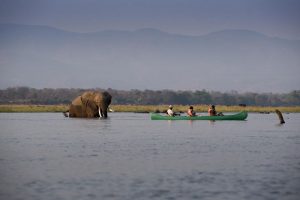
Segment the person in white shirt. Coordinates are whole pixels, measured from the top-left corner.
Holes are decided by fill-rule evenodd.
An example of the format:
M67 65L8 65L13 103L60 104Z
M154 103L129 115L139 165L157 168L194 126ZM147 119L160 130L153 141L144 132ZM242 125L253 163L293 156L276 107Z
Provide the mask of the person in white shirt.
M167 114L170 116L175 116L175 114L172 109L174 108L172 107L174 106L170 105L168 111L167 109Z

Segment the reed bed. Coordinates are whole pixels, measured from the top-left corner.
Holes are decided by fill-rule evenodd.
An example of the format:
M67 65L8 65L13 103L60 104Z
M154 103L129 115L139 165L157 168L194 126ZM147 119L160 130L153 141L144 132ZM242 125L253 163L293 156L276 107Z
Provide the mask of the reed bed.
M300 113L300 106L294 106L288 107L282 106L276 107L250 106L243 107L239 106L232 106L216 105L217 112L239 112L244 110L249 112L266 113L273 112L277 109L285 113ZM7 113L14 112L62 112L68 110L68 105L0 105L0 112L9 112ZM159 112L164 112L168 109L168 105L111 105L110 108L115 112L134 112L138 113ZM185 105L173 105L173 110L176 112L186 112L189 106ZM195 112L207 112L209 105L193 105Z
M16 112L62 112L67 110L68 108L68 106L66 105L0 105L0 112L9 112L7 113Z

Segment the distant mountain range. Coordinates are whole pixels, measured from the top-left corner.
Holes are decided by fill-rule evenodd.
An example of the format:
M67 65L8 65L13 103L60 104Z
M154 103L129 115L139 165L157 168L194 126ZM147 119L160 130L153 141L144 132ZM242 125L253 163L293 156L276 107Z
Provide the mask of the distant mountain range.
M121 89L164 89L187 90L202 89L222 91L236 90L241 91L270 92L287 92L300 88L300 41L271 37L250 30L225 30L200 36L194 36L171 34L155 29L142 29L134 31L124 31L112 30L90 33L75 33L44 26L5 24L0 24L0 87L4 88L12 86L26 86L38 88L51 87L91 88L95 87Z

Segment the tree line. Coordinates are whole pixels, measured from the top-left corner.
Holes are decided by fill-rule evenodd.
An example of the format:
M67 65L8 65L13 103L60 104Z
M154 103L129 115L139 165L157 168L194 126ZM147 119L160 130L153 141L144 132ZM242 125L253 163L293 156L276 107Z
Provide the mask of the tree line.
M239 93L235 91L227 92L220 92L203 90L189 91L159 90L131 90L127 91L123 90L116 90L110 88L106 90L113 96L112 104L116 104L125 105L129 104L140 105L152 105L175 104L185 105L206 104L231 105L241 105L264 106L300 106L300 90L292 91L288 93L257 93L251 92ZM38 89L27 87L12 87L0 90L0 104L43 104L47 105L64 104L68 104L77 96L88 90L101 91L105 90L100 88L86 89L74 88L70 89L66 88L60 88L56 89L50 88Z

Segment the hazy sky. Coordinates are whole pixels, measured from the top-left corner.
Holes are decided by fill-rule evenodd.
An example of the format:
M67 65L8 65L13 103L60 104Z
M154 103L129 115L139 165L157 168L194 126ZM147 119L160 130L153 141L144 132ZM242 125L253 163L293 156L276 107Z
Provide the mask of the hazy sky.
M272 36L277 36L292 39L300 39L300 0L0 0L0 23L13 23L43 25L47 25L72 31L83 32L91 32L109 29L135 30L148 27L160 29L167 32L194 35L199 35L224 29L247 29L257 31Z
M234 38L228 46L226 42L217 44L209 43L202 43L195 47L192 43L181 43L174 40L170 43L163 45L132 40L130 46L125 42L121 43L115 42L123 38L118 38L111 41L103 40L109 43L108 48L102 45L101 38L91 44L82 42L94 39L78 41L74 39L71 45L67 39L64 44L56 43L58 36L49 34L42 42L35 43L28 38L20 35L18 39L11 39L15 34L3 34L2 42L0 46L0 87L20 86L41 87L111 87L117 89L202 89L227 91L231 90L248 91L261 91L286 92L290 90L299 89L299 75L300 16L300 0L0 0L0 24L12 23L30 25L44 25L75 32L96 32L106 30L127 30L131 31L146 28L160 29L165 32L189 35L203 35L217 31L233 29L244 29L252 31L236 31L240 34L247 33L253 36L261 38L263 42L255 43L252 37L245 37L242 42ZM186 72L187 65L190 71L197 71L196 75L189 78L189 82L182 78L182 74ZM56 72L53 68L68 71L72 71L72 75L62 75L59 82ZM284 38L297 41L278 40L273 38L263 39L256 32L262 33L268 36ZM149 74L164 71L156 82ZM94 72L93 77L86 80L81 78L83 72L89 75L90 71ZM45 77L33 76L33 72L41 71ZM174 81L164 79L166 73ZM44 38L44 36L37 32L38 37ZM50 52L52 47L59 50ZM106 74L116 74L109 78ZM200 73L211 68L204 74ZM69 48L77 45L77 48Z

